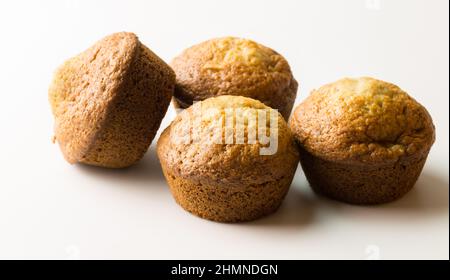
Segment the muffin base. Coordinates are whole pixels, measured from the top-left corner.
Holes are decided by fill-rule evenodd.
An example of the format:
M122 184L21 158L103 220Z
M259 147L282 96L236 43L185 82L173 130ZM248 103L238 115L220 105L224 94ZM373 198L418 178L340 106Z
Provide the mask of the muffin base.
M164 68L153 53L146 47L141 44L139 56L135 58L126 78L121 86L117 97L110 106L109 113L95 140L83 157L78 160L80 163L109 168L123 168L134 164L142 158L154 138L164 116L169 106L174 87L174 78L169 70ZM157 71L159 66L162 70Z
M418 178L424 166L428 153L419 158L398 162L388 165L371 165L363 166L344 163L327 161L312 155L304 149L300 147L300 162L311 188L317 193L328 197L337 200L352 204L367 205L386 203L396 200L403 196L412 189Z
M218 186L211 184L203 184L186 179L178 177L168 171L163 166L163 172L166 178L172 194L176 202L187 211L202 218L214 221L228 223L250 221L270 214L276 211L281 204L291 184L295 171L292 175L283 177L280 180L268 182L260 185L253 185L238 187L230 187Z

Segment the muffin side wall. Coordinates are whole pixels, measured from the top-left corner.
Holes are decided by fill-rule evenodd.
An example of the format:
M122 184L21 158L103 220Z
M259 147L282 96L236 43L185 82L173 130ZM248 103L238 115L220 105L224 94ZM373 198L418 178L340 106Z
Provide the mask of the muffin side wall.
M295 170L288 169L285 176L279 180L272 181L259 185L252 185L236 188L203 184L187 179L178 177L171 173L163 164L162 168L172 194L176 202L187 211L202 218L214 221L227 223L238 222L251 221L270 214L276 211L279 207L288 191L294 176Z
M385 165L358 166L345 163L327 161L313 155L304 149L300 147L300 162L306 177L312 189L317 193L334 199L352 204L366 205L386 203L399 199L412 189L418 178L422 170L427 158L428 152L419 157L397 162L393 164Z
M171 69L161 61L145 46L141 45L129 73L126 73L127 78L121 88L120 93L112 105L106 121L106 125L98 135L93 144L80 162L87 164L105 167L118 168L129 166L141 159L151 143L170 104L175 82L175 76Z

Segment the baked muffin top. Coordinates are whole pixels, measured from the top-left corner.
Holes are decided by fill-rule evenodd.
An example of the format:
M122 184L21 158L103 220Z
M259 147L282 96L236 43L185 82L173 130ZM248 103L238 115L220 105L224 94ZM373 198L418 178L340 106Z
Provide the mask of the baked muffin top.
M336 161L346 161L354 163L387 163L415 156L420 156L428 151L434 141L435 135L432 119L425 108L397 86L386 82L367 77L357 78L358 79L345 78L333 83L328 84L312 92L308 98L297 107L290 121L291 128L303 147L312 154L327 160Z
M198 101L221 95L239 95L256 99L273 108L278 108L286 102L294 101L297 89L297 83L286 60L280 54L269 48L250 40L233 37L226 37L209 40L186 49L182 54L172 60L171 64L177 76L177 88L174 96L182 102L190 105L194 101ZM279 97L277 101L274 97ZM288 100L279 100L284 98Z
M124 80L130 65L140 49L140 43L133 33L120 32L107 36L82 53L68 60L56 71L49 89L49 99L55 119L55 136L69 162L76 162L84 155L95 138L97 133L105 120L110 106L116 97Z
M163 164L178 176L204 183L222 184L229 187L255 184L255 185L281 179L285 172L284 167L298 161L298 153L295 142L286 123L280 114L257 100L238 96L224 96L207 99L197 103L180 113L171 124L163 133L158 142L158 154ZM274 137L269 141L277 141L276 151L272 154L266 155L261 155L261 148L270 146L258 137L252 138L252 131L256 131L257 123L266 129L266 134ZM243 128L243 142L238 142L238 127ZM261 112L266 115L265 124L260 123L263 119L257 115ZM273 133L269 127L276 128L278 134ZM271 123L270 113L273 117ZM226 125L229 120L231 125ZM228 116L232 116L227 121ZM250 141L254 138L255 142Z

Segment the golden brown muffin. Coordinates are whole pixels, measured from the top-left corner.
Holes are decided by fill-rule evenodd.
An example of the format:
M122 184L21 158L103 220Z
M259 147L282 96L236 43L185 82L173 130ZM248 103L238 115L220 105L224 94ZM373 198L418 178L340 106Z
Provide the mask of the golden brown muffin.
M55 137L66 160L71 163L79 162L92 165L115 168L126 167L138 161L146 151L152 140L169 105L174 88L175 76L170 67L139 41L135 34L122 32L107 36L82 53L66 61L56 72L49 90L49 99L55 119Z
M206 41L187 49L172 61L171 65L175 72L177 81L174 97L174 107L188 108L195 101L200 101L212 97L223 95L236 95L248 97L258 100L271 107L278 110L287 120L291 112L295 99L298 85L291 72L288 62L279 54L273 50L250 40L231 37L226 37Z
M419 176L435 138L435 130L431 118L426 109L395 85L371 78L364 77L356 79L343 79L314 90L308 98L296 108L290 121L290 126L300 146L301 165L312 188L317 192L335 199L354 204L375 204L389 202L401 197L411 189Z
M199 102L180 113L171 124L162 134L158 142L157 152L163 171L175 200L186 210L200 217L221 222L235 222L252 220L273 212L278 208L289 188L298 164L298 151L293 137L286 123L281 115L257 100L236 96L220 96ZM269 142L264 142L256 131L264 131L271 138ZM269 152L263 148L276 147ZM272 113L272 118L267 117ZM258 135L256 140L253 136Z

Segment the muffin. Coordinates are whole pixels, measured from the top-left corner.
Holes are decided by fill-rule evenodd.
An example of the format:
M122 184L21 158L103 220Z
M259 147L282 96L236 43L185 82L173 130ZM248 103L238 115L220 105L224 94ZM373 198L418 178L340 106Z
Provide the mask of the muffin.
M226 37L206 41L187 49L172 61L171 65L176 74L176 86L174 96L174 104L176 108L187 108L194 102L222 95L237 95L256 99L268 106L278 110L287 120L291 112L296 96L298 84L292 74L289 64L280 54L269 48L250 40L232 37Z
M158 141L157 151L165 177L176 202L186 210L200 217L220 222L236 222L252 220L271 213L278 208L289 188L298 164L299 156L295 141L283 117L275 110L254 99L236 96L220 96L199 102L180 113L164 131Z
M401 197L411 189L420 175L430 149L435 139L435 130L431 117L424 107L397 86L386 82L366 77L355 79L346 78L314 90L308 98L295 109L289 124L300 146L300 161L306 177L314 191L334 199L354 204L378 204L392 201Z
M142 158L153 138L170 103L175 84L175 75L169 66L139 41L135 34L122 32L107 36L82 53L66 61L56 72L49 89L49 99L55 120L54 131L54 139L58 142L65 159L70 163L81 163L103 167L118 168L129 166Z

